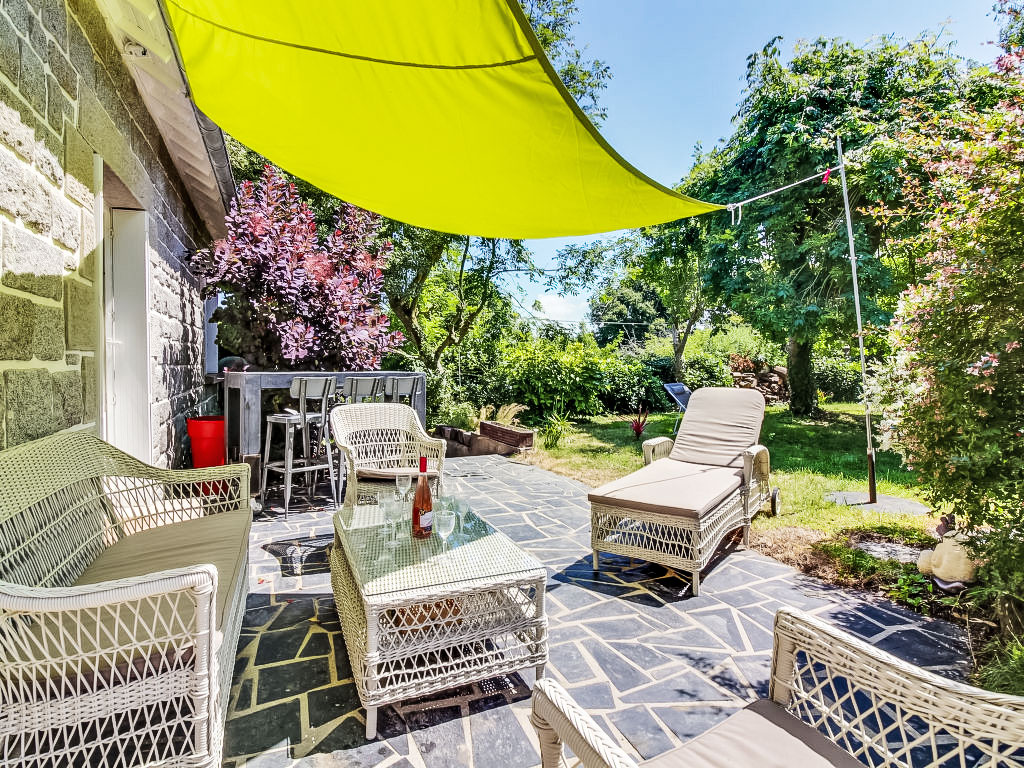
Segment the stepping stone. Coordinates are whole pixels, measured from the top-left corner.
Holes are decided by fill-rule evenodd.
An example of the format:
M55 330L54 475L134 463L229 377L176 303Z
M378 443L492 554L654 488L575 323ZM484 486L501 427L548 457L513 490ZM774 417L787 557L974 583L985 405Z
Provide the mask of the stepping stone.
M907 514L917 516L927 516L931 514L931 508L916 500L893 496L885 494L876 494L877 501L870 504L868 493L855 491L836 491L825 494L825 500L838 505L855 506L859 509L892 514Z

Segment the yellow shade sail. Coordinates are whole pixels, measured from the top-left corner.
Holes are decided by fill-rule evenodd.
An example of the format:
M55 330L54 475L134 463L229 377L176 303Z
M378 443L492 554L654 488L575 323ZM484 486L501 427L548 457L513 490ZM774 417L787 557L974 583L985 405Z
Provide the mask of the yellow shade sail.
M196 106L230 134L290 172L347 201L407 223L446 232L504 238L530 238L590 234L663 222L722 208L680 195L652 180L625 161L604 140L561 84L516 0L164 0Z

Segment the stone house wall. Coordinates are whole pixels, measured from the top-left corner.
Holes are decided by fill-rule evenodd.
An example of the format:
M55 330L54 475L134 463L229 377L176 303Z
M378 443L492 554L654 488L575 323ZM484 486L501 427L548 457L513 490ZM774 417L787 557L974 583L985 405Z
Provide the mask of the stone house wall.
M103 214L95 211L94 153L98 154L149 215L151 406L154 464L181 465L187 458L185 418L200 408L203 395L203 309L196 282L182 262L187 251L204 245L210 240L97 6L90 0L4 0L0 13L0 449L65 429L96 429L101 406L98 385L102 362L102 248L96 244Z

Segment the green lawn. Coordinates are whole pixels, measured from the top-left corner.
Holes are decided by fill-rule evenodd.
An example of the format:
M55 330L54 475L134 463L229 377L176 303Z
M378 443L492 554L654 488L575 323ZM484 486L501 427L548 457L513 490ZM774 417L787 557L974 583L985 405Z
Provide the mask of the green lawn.
M764 551L800 566L813 543L850 528L876 528L883 522L920 530L935 524L932 520L899 515L884 515L825 502L824 495L833 490L867 490L867 476L863 408L858 404L827 404L815 418L794 418L784 406L769 407L760 438L771 452L772 483L781 489L783 514L777 517L758 516L753 525L753 543ZM556 449L539 448L525 459L531 463L595 486L632 472L643 465L640 441L634 439L627 416L602 416L575 422L579 432ZM912 498L921 498L913 475L902 469L898 455L879 453L877 459L878 492ZM670 435L674 414L652 414L643 438Z

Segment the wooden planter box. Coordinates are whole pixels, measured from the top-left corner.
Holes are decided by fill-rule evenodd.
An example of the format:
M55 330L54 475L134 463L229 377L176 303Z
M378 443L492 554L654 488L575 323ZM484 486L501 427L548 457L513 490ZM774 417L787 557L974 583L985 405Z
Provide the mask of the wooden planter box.
M479 425L479 431L481 435L517 448L524 449L532 448L534 444L534 431L526 428L510 426L490 421L481 421Z

